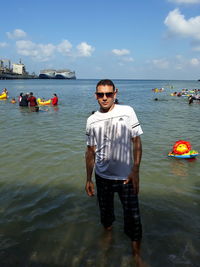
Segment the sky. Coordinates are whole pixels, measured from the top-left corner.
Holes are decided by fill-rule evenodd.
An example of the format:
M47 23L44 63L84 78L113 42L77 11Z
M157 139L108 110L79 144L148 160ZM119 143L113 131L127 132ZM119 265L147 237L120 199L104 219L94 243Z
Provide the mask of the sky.
M0 59L10 59L12 63L18 63L20 59L25 65L28 72L39 74L40 70L47 69L67 69L74 70L78 79L148 79L195 80L200 79L200 0L81 0L10 0L1 2L0 9L1 13L0 36Z

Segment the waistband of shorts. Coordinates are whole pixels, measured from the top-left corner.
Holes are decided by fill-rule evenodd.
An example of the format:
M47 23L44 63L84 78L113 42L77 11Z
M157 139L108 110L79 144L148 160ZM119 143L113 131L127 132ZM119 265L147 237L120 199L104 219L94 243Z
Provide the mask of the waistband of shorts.
M95 177L97 181L99 181L108 183L113 184L120 184L124 183L125 180L110 179L107 179L100 176L96 173L95 172Z

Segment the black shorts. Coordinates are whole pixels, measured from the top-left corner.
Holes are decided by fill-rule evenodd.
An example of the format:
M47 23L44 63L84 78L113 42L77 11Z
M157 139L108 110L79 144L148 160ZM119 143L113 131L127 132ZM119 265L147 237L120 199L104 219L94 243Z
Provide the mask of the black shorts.
M142 228L140 216L138 200L138 196L133 192L133 187L132 183L124 184L124 180L114 180L106 179L102 178L96 174L97 197L98 199L100 210L101 222L105 228L111 226L115 219L114 210L114 193L117 192L123 207L124 215L124 231L129 237L132 241L136 241L141 240L142 236Z

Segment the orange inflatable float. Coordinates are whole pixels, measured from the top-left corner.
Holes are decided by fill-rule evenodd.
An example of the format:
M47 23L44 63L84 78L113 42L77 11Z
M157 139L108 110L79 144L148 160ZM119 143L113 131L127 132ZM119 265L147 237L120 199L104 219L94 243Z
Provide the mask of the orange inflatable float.
M190 142L182 140L180 140L178 141L174 144L172 152L168 153L169 158L170 157L181 158L193 158L199 155L199 153L197 151L193 150L191 150L191 146Z
M190 151L191 147L190 142L182 140L180 140L176 142L173 147L173 153L181 155L185 153L188 153Z

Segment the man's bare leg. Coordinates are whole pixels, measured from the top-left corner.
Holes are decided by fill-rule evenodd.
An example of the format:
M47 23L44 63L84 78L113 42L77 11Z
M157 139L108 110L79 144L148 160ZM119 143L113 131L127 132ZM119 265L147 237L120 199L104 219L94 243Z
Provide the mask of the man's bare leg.
M112 230L112 224L111 226L105 227L105 230L110 231Z
M134 256L140 256L141 241L132 241L132 251Z
M133 241L132 244L132 250L135 262L137 267L148 267L148 265L142 260L141 255L141 241Z

